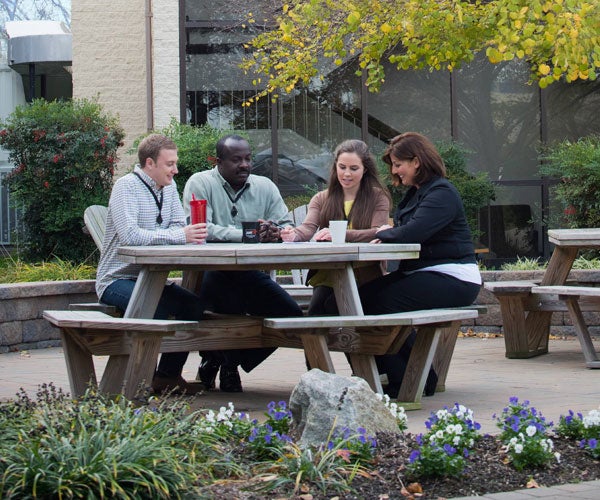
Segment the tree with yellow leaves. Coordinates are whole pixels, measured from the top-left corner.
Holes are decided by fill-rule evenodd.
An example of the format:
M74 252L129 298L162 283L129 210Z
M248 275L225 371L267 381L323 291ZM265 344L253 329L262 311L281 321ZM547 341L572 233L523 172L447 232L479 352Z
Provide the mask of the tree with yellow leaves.
M354 0L342 2L334 0L292 0L283 5L275 21L275 27L255 37L247 46L252 51L241 67L266 76L264 86L258 77L255 85L266 87L257 97L271 94L275 99L280 91L290 92L298 85L307 85L316 78L322 78L321 68L326 61L339 66L351 58L358 58L358 75L365 73L367 86L373 91L378 91L385 79L384 62L388 61L400 69L452 70L473 59L476 53L484 52L491 63L521 59L530 63L532 81L537 81L541 89L562 78L567 82L578 80L594 80L600 72L600 0L588 0ZM257 22L250 14L250 23Z

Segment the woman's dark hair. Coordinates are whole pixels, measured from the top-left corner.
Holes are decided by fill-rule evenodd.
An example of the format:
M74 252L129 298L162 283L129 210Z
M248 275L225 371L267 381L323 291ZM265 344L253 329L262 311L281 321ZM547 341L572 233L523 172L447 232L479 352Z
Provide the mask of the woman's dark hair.
M321 227L328 227L330 220L342 220L346 218L344 211L344 194L343 189L337 177L337 165L339 157L342 153L355 153L360 159L364 168L364 173L355 199L347 219L353 229L367 229L371 227L373 213L376 207L377 197L373 191L383 191L390 200L389 192L380 179L375 159L369 150L367 144L360 140L351 139L344 141L338 145L334 152L334 160L332 165L328 187L328 194L321 211L319 223Z
M145 168L146 160L150 157L155 163L162 149L177 150L177 146L173 140L161 134L150 134L141 141L138 147L138 158L141 168Z
M411 160L415 158L419 159L419 168L414 179L415 184L421 185L427 182L433 177L446 177L446 169L443 160L440 155L435 146L428 138L418 133L412 132L406 132L391 139L389 144L383 155L382 160L390 166L390 170L393 186L399 186L401 182L397 175L394 175L391 168L392 164L391 155L401 160Z

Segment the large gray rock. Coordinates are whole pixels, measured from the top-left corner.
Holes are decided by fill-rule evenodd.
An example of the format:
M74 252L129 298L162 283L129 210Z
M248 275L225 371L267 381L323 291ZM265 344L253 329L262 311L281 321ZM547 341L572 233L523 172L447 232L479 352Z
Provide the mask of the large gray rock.
M397 422L389 410L370 388L363 378L339 376L314 369L302 375L290 398L290 408L293 417L292 432L299 435L298 443L304 447L312 445L317 446L328 441L333 427L341 430L347 428L354 431L361 427L366 430L367 435L373 436L380 431L400 433Z

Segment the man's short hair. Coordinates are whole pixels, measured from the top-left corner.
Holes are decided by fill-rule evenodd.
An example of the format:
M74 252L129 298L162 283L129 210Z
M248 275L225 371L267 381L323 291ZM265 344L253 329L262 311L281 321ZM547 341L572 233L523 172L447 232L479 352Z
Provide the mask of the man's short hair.
M161 134L151 134L143 139L138 146L138 156L140 167L144 169L147 159L150 158L155 162L156 162L161 150L164 149L177 150L177 146L173 140Z
M237 141L235 142L241 141L248 142L248 140L240 135L230 134L231 135L226 135L222 137L217 141L216 148L216 155L218 159L224 159L227 157L226 155L229 151L226 145L227 140Z

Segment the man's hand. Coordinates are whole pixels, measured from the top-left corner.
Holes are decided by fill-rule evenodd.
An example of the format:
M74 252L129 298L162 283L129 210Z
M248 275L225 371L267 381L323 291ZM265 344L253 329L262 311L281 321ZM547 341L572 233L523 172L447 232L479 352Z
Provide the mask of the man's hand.
M205 243L208 235L207 227L207 223L197 223L199 224L189 225L183 228L186 239L186 243L192 243L201 244Z
M259 234L259 241L264 243L273 242L279 242L281 235L280 236L281 229L272 221L266 221L262 219L259 219L260 225Z

